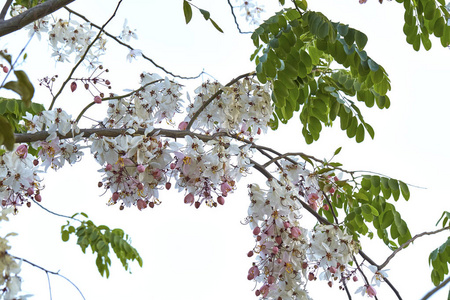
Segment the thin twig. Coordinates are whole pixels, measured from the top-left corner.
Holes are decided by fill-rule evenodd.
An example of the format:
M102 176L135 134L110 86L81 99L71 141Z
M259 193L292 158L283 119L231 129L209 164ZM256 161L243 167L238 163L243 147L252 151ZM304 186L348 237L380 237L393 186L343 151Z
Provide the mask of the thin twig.
M54 272L46 269L38 265L33 263L26 259L21 258L13 255L10 256L14 258L15 259L20 260L29 264L34 267L35 267L47 273L47 275L50 274L58 276L64 279L73 285L77 290L80 294L83 299L85 300L85 298L83 294L79 288L70 280L66 277L60 274L58 273L60 272Z
M46 271L47 279L49 287L50 300L52 300L52 292L50 280L49 273L47 272Z
M85 58L88 53L90 49L99 38L107 24L114 18L119 7L122 2L122 0L120 0L117 5L112 15L103 26L102 26L97 35L90 44L89 44L84 53L81 57L77 63L72 69L69 75L65 81L63 83L61 87L57 93L53 98L50 106L49 109L50 110L52 109L55 102L57 98L61 93L65 86L70 80L75 71Z
M201 72L196 76L191 76L189 77L185 76L177 75L165 69L165 68L158 64L152 59L147 56L143 53L142 52L142 57L150 62L157 68L174 77L182 79L195 79L200 77L205 72ZM135 50L133 47L128 44L123 42L115 36L105 31L102 31L106 34L105 35L109 37L121 45L131 50ZM97 25L93 23L88 19L84 16L79 13L72 10L67 7L65 7L66 10L75 15L90 23L91 26L100 29L100 26Z
M41 204L34 200L32 201L39 206L41 208L49 213L54 215L60 217L71 219L78 221L81 223L82 223L82 221L76 218L60 214L54 212L41 205Z
M7 0L1 12L0 13L0 20L4 20L7 12L10 6L11 6L12 0Z
M386 267L386 266L395 255L400 251L406 247L415 240L420 237L427 235L431 235L439 233L443 231L448 230L450 229L450 226L448 226L438 230L429 232L424 232L416 235L403 244L398 248L386 259L384 263L379 266L378 265L378 270L380 270Z
M450 276L442 282L437 286L427 293L421 300L425 300L428 299L435 293L446 285L450 282ZM449 293L450 295L450 290Z
M396 295L399 300L402 300L402 298L398 291L390 281L385 277L383 277L384 281L386 282Z
M190 130L194 122L198 117L203 110L218 96L223 92L223 89L220 89L215 93L205 102L202 105L194 114L192 118L189 122L187 126L186 130ZM241 79L255 74L255 71L254 71L244 74L243 74L233 79L228 83L224 86L228 87L235 83Z
M329 197L324 193L323 194L329 206L329 208L331 211L334 218L336 224L339 224L337 217L335 213L334 208L330 200L329 201Z
M234 12L234 8L233 5L232 5L230 0L227 0L228 3L230 7L232 15L233 15L234 21L239 32L239 33L244 34L249 34L253 33L249 31L247 32L245 32L241 31L239 24L237 20L237 18Z
M345 279L344 277L343 283L347 296L349 300L352 300L352 298L347 286L346 281L345 283Z
M370 284L364 272L363 271L360 267L356 259L355 255L351 255L353 256L353 260L355 263L356 267L363 277L366 283L366 286L370 286ZM378 300L377 296L375 294L374 298Z

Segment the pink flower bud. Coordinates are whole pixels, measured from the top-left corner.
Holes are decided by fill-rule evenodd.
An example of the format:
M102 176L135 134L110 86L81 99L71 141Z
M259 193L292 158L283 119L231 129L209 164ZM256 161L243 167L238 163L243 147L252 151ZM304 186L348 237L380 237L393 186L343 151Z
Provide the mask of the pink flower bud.
M368 286L366 291L369 296L369 297L373 297L377 295L375 294L377 294L375 289L371 286Z
M36 158L34 161L33 159L33 165L36 166L40 163L39 162Z
M329 280L328 285L330 288L333 286L333 282L331 281L330 282Z
M30 196L34 194L34 189L31 187L30 186L27 190L28 197L29 196Z
M172 169L172 170L176 168L176 164L175 163L171 163L170 165L170 169Z
M306 262L302 262L302 268L305 269L308 267L308 263Z
M100 96L96 96L94 97L94 101L97 105L98 104L102 103L102 100Z
M252 257L254 253L253 251L249 251L247 254L248 257Z
M224 205L224 201L225 201L223 197L221 196L220 195L217 199L217 201L220 205Z
M137 201L137 206L139 210L141 210L147 208L147 204L144 200L140 199L138 200Z
M330 194L334 194L335 190L334 186L333 188L332 186L329 191Z
M41 202L42 198L40 194L36 194L35 196L35 200L38 202Z
M143 173L145 171L145 167L142 165L140 164L137 166L137 170L139 173Z
M182 122L178 125L178 129L181 130L186 130L187 126L188 126L188 122L184 121Z
M353 278L352 278L354 282L357 282L358 281L358 277L357 276L353 276Z
M190 193L186 195L184 199L184 203L188 204L189 203L193 204L191 203L193 203L195 199L194 200L194 195L191 193Z
M329 210L329 206L330 205L326 204L324 206L323 204L323 209L327 211Z
M328 268L328 270L331 271L329 272L333 274L336 273L337 270L336 267L331 266L331 267Z
M260 135L262 130L260 129L262 128L258 128L257 133L259 135Z
M106 171L111 171L112 169L112 165L111 164L107 164L105 168Z
M273 284L275 281L275 277L271 275L268 277L268 282L269 284Z
M255 235L259 235L259 234L261 231L260 227L255 227L253 230L253 234Z
M9 70L7 66L3 66L3 68L2 68L4 73L8 73Z
M166 182L165 187L168 191L171 187L171 183L170 182Z
M282 243L282 239L281 236L277 236L275 239L275 240L277 244L281 244Z
M77 88L77 83L74 81L72 82L70 87L72 92L74 92Z
M144 188L144 186L140 181L137 185L137 187L139 190L143 190Z
M150 208L154 208L154 204L155 206L154 202L150 202L149 204Z
M232 190L232 188L227 182L223 182L221 185L221 191L224 197L225 196L226 196L228 192Z
M273 254L275 254L275 255L279 252L279 248L276 246L275 245L272 249Z
M294 228L291 228L291 234L293 238L296 238L302 234L300 228L296 227L292 227Z
M21 144L23 145L19 145L16 150L16 154L21 158L26 158L28 153L28 149L27 145Z
M114 192L112 195L112 199L113 201L117 201L119 198L120 194L118 192Z
M308 275L308 280L311 281L315 279L314 273L310 272Z
M197 201L196 203L195 201L195 207L197 210L200 206L201 204L201 202Z

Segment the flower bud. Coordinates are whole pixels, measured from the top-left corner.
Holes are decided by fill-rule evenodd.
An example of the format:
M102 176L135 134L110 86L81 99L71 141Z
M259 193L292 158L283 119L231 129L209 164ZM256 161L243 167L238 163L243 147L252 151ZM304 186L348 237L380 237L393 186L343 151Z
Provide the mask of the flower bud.
M144 200L140 199L138 200L137 201L137 206L139 210L141 210L147 208L147 204Z
M255 227L253 230L253 234L255 235L259 235L259 234L261 231L260 227Z
M282 237L281 236L277 236L275 239L275 240L277 244L281 244L282 242Z
M272 249L273 254L275 254L275 255L279 252L279 248L276 246L275 245Z
M186 130L187 126L188 126L188 122L184 121L182 122L178 125L178 129L181 130Z
M42 198L40 194L36 194L35 196L35 200L38 202L41 202Z
M375 289L371 286L368 286L366 291L369 296L369 297L373 297L377 295L375 294L377 294Z
M102 102L102 100L100 96L95 96L94 98L94 102L97 104L101 104Z
M217 199L217 201L220 205L224 205L224 201L225 201L223 197L221 196L220 195Z
M112 199L115 203L119 198L120 194L118 192L114 192L112 195Z
M168 191L171 187L171 183L170 182L166 182L165 187Z
M74 80L71 84L70 88L73 93L77 88L77 84Z
M254 253L253 251L249 251L247 254L248 257L252 257Z
M194 201L194 195L191 193L190 193L186 195L184 199L184 203L188 204L189 203L193 203Z
M137 170L139 173L143 173L145 171L145 167L142 165L140 164L137 166Z
M3 68L2 68L4 73L8 73L9 70L7 66L3 66Z
M111 164L107 164L105 168L106 171L111 171L112 169L112 165Z
M308 280L311 281L315 279L314 273L310 272L308 275Z

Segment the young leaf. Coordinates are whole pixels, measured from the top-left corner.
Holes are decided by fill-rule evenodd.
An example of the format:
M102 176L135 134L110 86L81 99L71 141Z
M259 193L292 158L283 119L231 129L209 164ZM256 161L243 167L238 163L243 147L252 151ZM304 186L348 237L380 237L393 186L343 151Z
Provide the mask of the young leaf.
M210 20L213 25L219 32L223 33L223 31L217 24L214 20L210 18L209 20Z
M205 20L209 20L210 16L210 13L208 11L201 9L199 9L205 19Z
M192 9L190 4L185 0L183 2L183 9L186 22L187 25L191 20L192 18Z

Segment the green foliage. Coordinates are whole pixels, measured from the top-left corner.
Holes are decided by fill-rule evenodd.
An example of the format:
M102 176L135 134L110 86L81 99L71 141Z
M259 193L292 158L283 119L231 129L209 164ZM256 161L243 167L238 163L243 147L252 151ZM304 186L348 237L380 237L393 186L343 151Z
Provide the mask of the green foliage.
M404 18L405 23L404 24L403 31L406 36L406 40L417 52L420 48L421 43L425 49L429 50L432 45L430 38L431 34L440 39L442 46L447 47L450 43L450 26L447 25L447 21L450 16L448 10L446 9L444 0L397 0L397 2L402 3L405 9Z
M390 101L386 94L392 88L384 68L371 59L363 49L367 42L367 36L361 32L343 24L331 22L321 13L309 11L300 12L295 9L284 9L264 22L251 36L256 49L251 58L255 60L258 80L264 83L268 81L273 83L272 99L275 107L272 129L276 129L279 121L286 123L292 118L295 111L300 111L300 120L303 125L302 132L305 139L308 144L318 139L323 126L331 126L338 116L341 129L346 131L348 137L355 138L357 142L363 142L366 131L373 139L374 135L373 128L365 122L358 107L349 97L356 97L357 101L364 102L366 106L371 107L376 103L379 108L389 108ZM332 69L331 64L335 62L341 65L343 69ZM306 1L295 1L301 3L306 10Z
M439 285L444 279L444 276L449 273L450 255L450 237L448 237L446 241L439 247L430 253L428 261L430 266L431 265L433 269L431 273L431 280L435 286ZM450 218L450 212L444 211L436 224L436 227L442 220L442 228L445 228Z
M186 24L187 24L191 21L192 17L192 7L190 6L193 6L199 10L199 11L203 16L206 21L210 21L211 23L215 28L217 30L222 33L223 33L223 31L217 23L211 18L210 19L210 14L209 12L194 5L190 3L186 0L184 0L183 3L183 10L185 18Z
M37 5L46 1L47 0L16 0L14 3L14 5L21 5L29 9Z
M70 237L70 234L74 233L78 238L77 243L85 254L86 250L90 245L92 253L97 253L96 263L99 273L103 276L109 277L109 266L111 265L111 261L109 257L110 247L112 248L117 257L121 262L126 271L129 267L127 262L136 260L141 268L143 263L142 259L136 249L131 246L129 242L129 238L122 229L110 229L104 225L97 226L90 220L85 221L81 221L81 225L76 228L71 225L69 221L61 227L61 237L64 242L68 241ZM73 216L81 215L87 218L86 213L80 213Z
M22 100L14 99L9 99L0 97L0 145L5 145L7 149L11 151L14 145L14 133L20 133L27 132L23 125L20 125L19 122L25 115L27 111L28 112L33 115L34 115L46 109L41 104L33 103L27 108ZM32 150L31 146L29 149Z
M450 237L448 237L445 243L444 243L439 247L434 250L434 251L430 253L428 262L433 268L431 275L431 280L435 286L439 285L444 279L444 276L450 272L448 266L450 263Z

